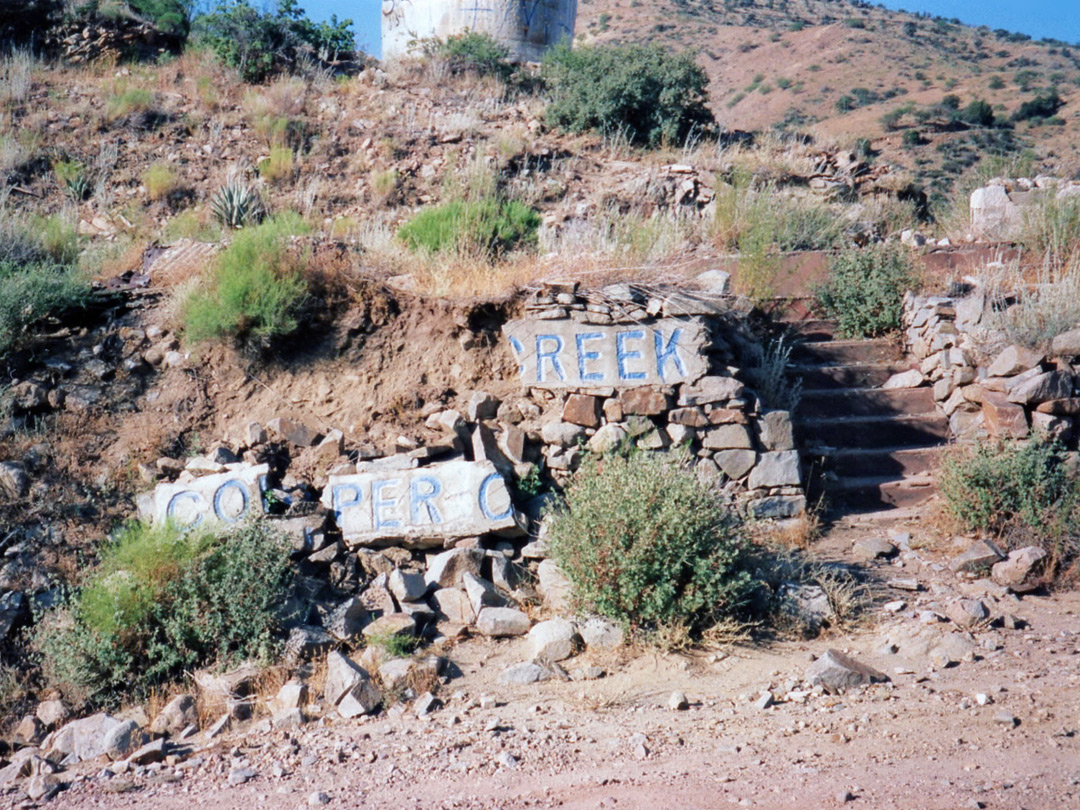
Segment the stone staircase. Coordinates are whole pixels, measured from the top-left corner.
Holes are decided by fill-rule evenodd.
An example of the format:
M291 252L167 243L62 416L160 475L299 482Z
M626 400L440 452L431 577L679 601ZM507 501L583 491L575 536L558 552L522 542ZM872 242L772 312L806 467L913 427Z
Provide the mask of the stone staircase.
M933 474L940 450L948 441L949 421L936 409L931 387L888 390L880 388L893 374L910 368L900 348L891 340L843 340L835 338L835 325L826 321L804 321L794 326L801 342L792 350L790 372L803 381L802 397L794 418L797 436L809 465L809 501L814 504L822 494L829 512L867 512L922 505L935 493Z

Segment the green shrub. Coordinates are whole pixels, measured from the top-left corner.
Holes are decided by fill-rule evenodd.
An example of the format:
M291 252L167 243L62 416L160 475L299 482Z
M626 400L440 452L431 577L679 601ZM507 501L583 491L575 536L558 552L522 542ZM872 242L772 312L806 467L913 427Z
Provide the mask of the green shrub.
M742 609L753 581L745 564L747 545L737 519L696 476L680 456L663 454L612 455L587 459L567 487L565 506L553 514L550 530L552 555L570 580L580 606L644 631L683 626L699 632Z
M148 198L155 201L163 199L176 189L179 183L175 170L170 164L158 161L153 164L144 171L142 178L142 182L147 191Z
M436 39L426 44L424 49L427 54L443 60L452 74L471 72L480 75L491 75L504 79L508 79L513 69L508 60L510 50L488 34L470 31L464 33L450 36L444 40Z
M111 702L124 695L144 694L152 687L174 680L190 669L249 658L267 660L277 652L280 604L286 599L290 579L289 548L284 538L264 524L253 522L222 536L195 533L181 534L168 527L152 528L139 524L128 525L102 552L100 564L68 603L39 622L35 638L46 680L74 700L99 704Z
M294 172L295 162L293 149L279 145L270 148L269 156L258 163L258 170L261 177L269 182L274 183L291 178Z
M238 70L246 82L261 82L273 74L296 66L305 52L324 63L337 60L339 56L350 56L355 50L354 38L349 29L353 20L338 21L334 14L328 22L315 23L308 18L295 0L279 0L273 12L261 11L245 0L220 0L213 11L196 17L192 25L193 38L196 43L209 47L223 63Z
M183 310L186 338L194 342L235 338L243 342L254 341L264 347L277 338L292 333L298 326L297 315L308 294L308 284L301 271L299 259L288 243L288 237L304 230L303 222L297 214L285 214L271 218L253 229L240 231L216 262L210 283L192 293L185 303Z
M1003 535L1016 521L1038 527L1050 508L1076 496L1076 482L1067 474L1061 450L1053 444L1037 440L1022 444L978 445L956 450L943 459L939 476L939 485L947 511L967 530Z
M903 251L892 246L845 250L833 257L826 282L814 290L817 305L827 317L837 320L840 332L848 337L874 337L901 328L902 296L917 280L909 258Z
M133 11L140 16L152 23L156 28L167 33L186 36L190 26L190 11L192 4L190 0L127 0Z
M1051 88L1050 90L1037 96L1033 99L1023 102L1017 110L1012 114L1012 120L1018 122L1052 117L1066 104L1060 97L1056 88Z
M707 105L707 76L688 54L674 55L659 45L611 45L589 46L573 49L564 44L551 50L544 59L541 77L551 97L546 114L548 122L574 132L593 130L604 132L625 129L632 143L654 146L662 144L683 144L691 133L698 134L715 129L715 120Z
M475 201L456 200L423 210L398 230L398 235L411 250L424 249L434 253L455 250L496 255L518 247L536 245L540 216L536 211L517 201L506 201L490 197Z

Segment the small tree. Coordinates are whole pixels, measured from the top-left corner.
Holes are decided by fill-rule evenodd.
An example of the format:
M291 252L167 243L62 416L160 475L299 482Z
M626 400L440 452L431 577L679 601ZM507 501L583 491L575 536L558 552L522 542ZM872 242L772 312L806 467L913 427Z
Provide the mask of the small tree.
M682 144L692 132L711 132L715 127L715 120L707 105L708 77L688 54L672 55L659 45L604 45L572 49L563 43L550 51L542 65L542 79L551 97L546 114L548 122L574 132L593 130L604 132L624 131L633 143L655 147L663 143Z

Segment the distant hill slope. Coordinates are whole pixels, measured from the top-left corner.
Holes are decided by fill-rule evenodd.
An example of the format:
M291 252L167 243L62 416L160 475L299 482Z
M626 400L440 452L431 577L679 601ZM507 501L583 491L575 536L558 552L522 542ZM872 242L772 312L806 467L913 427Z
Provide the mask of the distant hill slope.
M947 193L956 177L981 154L1019 152L1026 146L1033 147L1039 167L1070 174L1080 171L1080 46L1028 39L1024 35L838 0L581 0L578 24L578 42L656 42L677 50L695 49L711 80L712 103L718 119L728 128L753 130L784 127L851 144L868 137L884 159L910 169L939 194ZM970 127L950 120L947 108L932 109L948 96L958 95L961 109L977 97L986 100L1000 119L1014 115L1024 102L1049 93L1053 87L1065 103L1048 122L1018 122L1011 134L999 128ZM898 119L890 132L880 119L891 111ZM905 115L894 112L914 104Z

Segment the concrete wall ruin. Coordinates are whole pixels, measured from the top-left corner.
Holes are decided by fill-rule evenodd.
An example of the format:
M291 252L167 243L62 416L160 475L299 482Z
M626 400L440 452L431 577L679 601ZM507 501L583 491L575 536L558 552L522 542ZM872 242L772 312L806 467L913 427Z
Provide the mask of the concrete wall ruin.
M382 53L384 59L404 56L413 40L434 37L443 38L469 30L488 34L509 48L512 61L540 61L547 49L564 39L573 39L578 0L384 0L382 7Z

